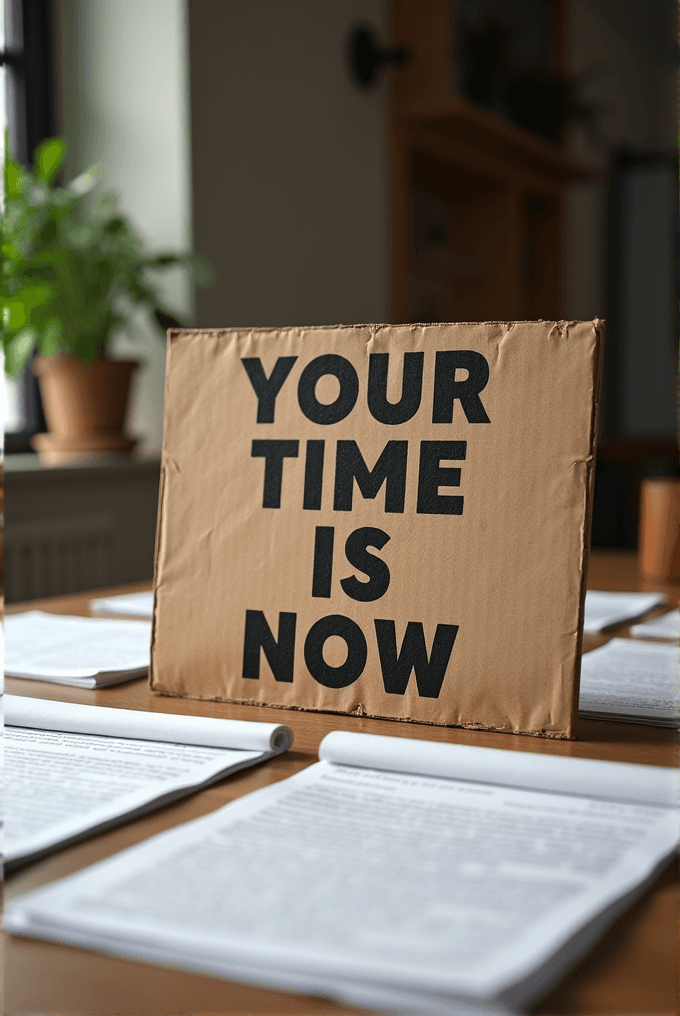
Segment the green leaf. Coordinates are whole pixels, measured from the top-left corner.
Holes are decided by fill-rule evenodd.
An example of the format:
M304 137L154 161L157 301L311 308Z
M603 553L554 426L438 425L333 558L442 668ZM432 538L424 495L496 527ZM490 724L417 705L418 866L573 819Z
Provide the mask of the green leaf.
M179 265L205 286L212 280L206 260L165 250L150 258L128 218L119 210L114 196L90 193L98 182L96 166L61 188L55 182L66 153L66 142L55 137L43 143L36 152L35 171L29 171L10 159L5 162L5 186L7 198L0 222L0 325L5 346L13 342L8 369L15 370L33 340L47 357L65 350L88 361L95 360L114 331L129 327L138 308L146 306L153 311L160 299L160 274Z
M35 172L38 177L48 183L52 182L58 173L66 154L66 142L60 138L48 138L41 142L35 152Z
M57 237L57 224L53 219L49 219L45 223L37 237L38 240L41 244L48 245L54 242Z
M136 278L132 277L127 282L127 287L131 300L137 303L152 302L156 294L155 289Z
M31 321L36 315L36 311L43 307L53 297L53 289L47 285L30 285L23 287L16 296L3 302L3 325L11 332L17 332L31 323L39 323Z
M39 337L39 347L41 355L45 357L54 357L60 355L63 351L64 346L63 339L63 330L61 322L56 318L50 319Z
M15 299L5 301L3 305L3 327L9 332L15 333L23 328L28 323L28 316L23 301Z
M6 195L8 200L14 200L20 198L23 193L23 189L21 185L22 173L22 168L18 163L11 159L7 159L5 169L5 179Z
M17 377L24 369L35 349L37 334L34 328L26 328L5 344L5 373L10 377Z
M105 224L105 231L111 234L118 234L123 233L129 230L129 228L124 218L120 216L114 216Z
M102 336L84 335L78 337L73 349L71 351L80 359L86 362L90 363L95 361L102 351L105 343L106 335Z

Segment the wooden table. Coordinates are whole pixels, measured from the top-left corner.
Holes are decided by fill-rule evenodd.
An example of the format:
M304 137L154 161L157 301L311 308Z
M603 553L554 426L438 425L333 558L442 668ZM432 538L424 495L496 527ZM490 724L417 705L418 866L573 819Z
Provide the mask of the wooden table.
M577 741L556 741L523 736L414 725L356 717L257 708L257 720L289 723L295 731L295 747L283 756L235 775L196 795L19 870L7 880L6 902L176 825L201 816L242 795L289 776L316 760L320 739L333 728L526 751L670 766L678 765L676 732L642 725L582 720ZM337 1016L360 1011L322 1000L291 995L96 954L55 944L7 936L5 944L5 1013L98 1016L112 1013L151 1016L252 1013L327 1014ZM602 941L532 1011L538 1014L594 1016L634 1014L669 1016L679 1011L677 922L678 914L678 872L675 864L611 928ZM253 719L253 707L175 699L151 694L143 680L95 691L8 679L7 688L10 693L136 709ZM656 586L639 579L635 556L624 552L594 552L589 567L589 587L609 589L662 589L677 604L678 586ZM89 593L30 604L57 613L88 614ZM588 650L605 641L605 637L588 636L584 648ZM95 594L145 588L138 586Z

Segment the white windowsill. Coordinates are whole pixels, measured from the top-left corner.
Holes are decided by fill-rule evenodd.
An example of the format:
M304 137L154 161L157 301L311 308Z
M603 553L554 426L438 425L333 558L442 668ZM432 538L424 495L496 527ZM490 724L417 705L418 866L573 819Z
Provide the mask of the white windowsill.
M114 472L118 475L152 473L159 472L160 460L158 456L144 457L128 457L112 458L104 462L85 462L55 467L45 466L36 454L8 454L4 459L4 469L7 478L15 475L24 478L34 478L40 481L62 481L71 477L83 478L85 473L91 477L109 475Z

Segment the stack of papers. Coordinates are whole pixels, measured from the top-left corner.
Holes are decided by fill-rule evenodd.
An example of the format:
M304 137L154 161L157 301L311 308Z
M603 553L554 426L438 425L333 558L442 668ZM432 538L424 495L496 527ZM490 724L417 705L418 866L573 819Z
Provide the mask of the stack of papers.
M97 613L135 616L149 618L153 616L154 595L152 590L134 593L124 594L94 599L89 604L91 610Z
M615 639L584 655L582 660L579 705L580 714L594 718L644 723L663 726L676 726L680 715L678 691L678 672L680 654L677 646L660 643L642 643L632 639Z
M523 1008L573 963L675 854L678 839L677 774L672 769L377 736L335 732L323 740L318 764L19 900L5 918L10 932L295 991L325 995L352 1004L394 1013L446 1016Z
M150 659L151 624L147 621L100 619L52 614L34 610L19 614L8 614L5 619L5 674L10 677L17 677L88 688L92 688L119 683L147 675Z
M635 638L651 638L672 639L677 640L680 636L680 610L674 610L650 621L632 626L631 633Z
M5 700L4 756L6 776L4 804L5 830L5 865L12 867L204 787L232 773L287 749L293 741L289 727L268 723L165 714L58 702L6 695Z
M584 633L598 633L613 625L620 624L639 617L649 610L665 601L663 594L653 593L619 592L609 592L588 590L585 598Z

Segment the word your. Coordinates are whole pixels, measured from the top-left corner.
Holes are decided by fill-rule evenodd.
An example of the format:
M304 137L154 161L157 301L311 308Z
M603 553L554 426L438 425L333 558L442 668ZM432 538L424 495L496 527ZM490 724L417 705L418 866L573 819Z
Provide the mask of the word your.
M489 366L485 356L473 350L436 351L432 409L432 423L452 423L455 402L459 400L468 423L486 423L490 421L479 395L489 380ZM346 358L338 354L323 354L310 361L301 372L297 393L300 410L309 421L322 425L332 425L346 418L354 408L358 398L360 385L356 369ZM369 411L375 420L386 425L401 425L414 417L420 406L422 397L424 352L406 352L403 358L402 393L397 404L386 400L390 353L370 353L367 388L367 403ZM276 400L296 361L296 355L278 358L268 378L259 357L241 359L257 398L257 424L274 423ZM316 396L316 384L326 375L334 376L340 385L338 395L332 403L321 403ZM456 373L459 368L468 371L467 379L456 380Z
M397 645L395 621L376 618L373 623L385 691L389 694L404 695L413 671L419 697L438 698L458 631L458 625L438 624L429 655L421 622L408 621L400 649ZM368 652L366 638L358 623L343 615L333 614L320 619L313 624L306 636L303 650L306 667L314 680L325 687L333 689L345 688L358 680L365 668ZM275 638L262 611L246 610L242 678L258 680L260 676L260 656L262 651L277 682L293 682L296 638L297 614L292 612L279 612L277 637ZM333 636L339 637L346 643L347 653L345 662L335 667L326 662L323 653L325 643Z

